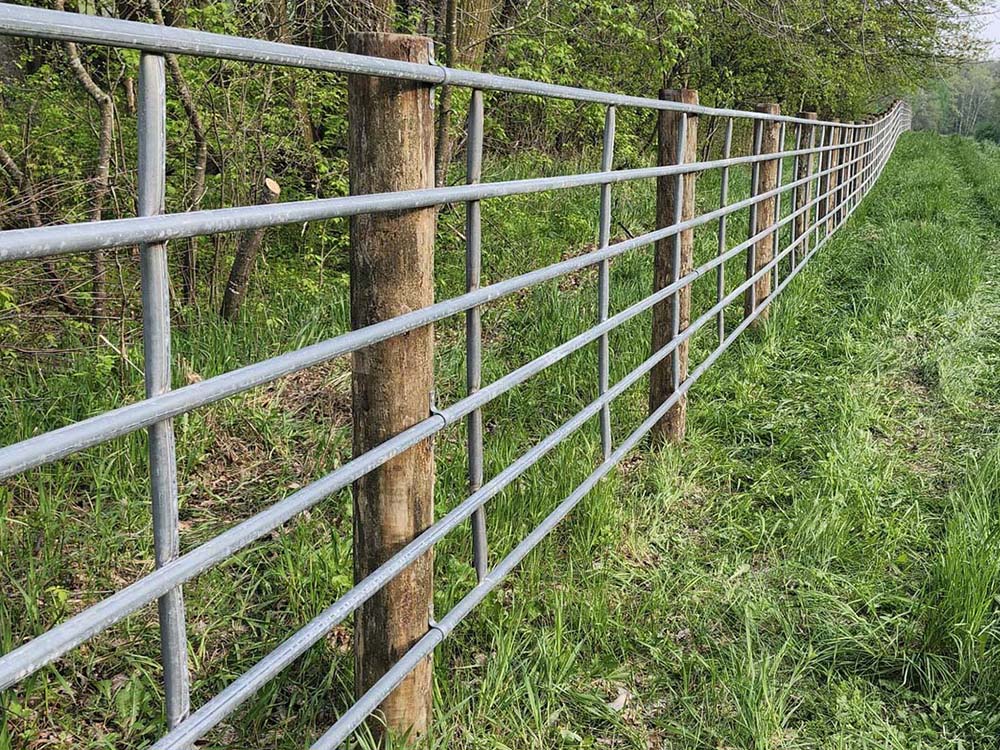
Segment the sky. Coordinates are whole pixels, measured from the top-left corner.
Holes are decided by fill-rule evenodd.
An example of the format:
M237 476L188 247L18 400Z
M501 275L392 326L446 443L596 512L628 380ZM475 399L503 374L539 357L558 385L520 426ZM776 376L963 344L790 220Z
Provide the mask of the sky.
M981 19L983 26L980 35L986 40L992 43L992 49L989 55L991 58L1000 59L1000 0L996 0L992 4L991 10L984 15Z

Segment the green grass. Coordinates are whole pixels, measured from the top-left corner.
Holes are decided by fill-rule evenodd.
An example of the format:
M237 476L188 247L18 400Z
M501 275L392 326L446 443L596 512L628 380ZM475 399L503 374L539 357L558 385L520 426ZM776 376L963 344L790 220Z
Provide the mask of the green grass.
M785 292L762 331L743 337L692 390L688 441L682 448L642 449L596 489L437 652L434 746L442 748L974 748L995 746L1000 727L1000 630L996 613L1000 594L1000 289L1000 151L965 140L906 135L878 187L846 227ZM151 569L144 438L137 434L1 484L0 646L5 651ZM350 452L348 365L339 361L190 415L177 422L184 550L341 464ZM345 491L186 587L195 705L201 704L351 586L350 497ZM6 694L0 748L115 747L152 742L162 728L155 608L148 607ZM206 311L187 313L173 342L178 384L345 331L348 313L343 259L276 256L266 262L241 323L227 327ZM6 444L140 396L141 345L125 336L127 359L107 350L57 358L2 355L0 441ZM206 747L304 748L349 702L351 659L347 626L319 644L206 739ZM485 203L485 279L497 280L592 247L598 192L586 189ZM484 379L494 379L588 327L596 314L595 275L589 271L487 308ZM589 346L486 408L486 475L493 474L596 396L596 352ZM590 424L487 506L493 555L506 552L592 470L600 450L596 424ZM468 529L463 526L438 549L436 610L442 614L474 585ZM445 511L464 497L464 430L456 426L438 439L437 507ZM463 395L462 322L456 318L437 327L439 401L448 403ZM461 210L443 215L436 261L439 299L462 289ZM638 251L612 263L613 312L641 298L652 284L648 252ZM611 335L613 379L621 377L648 355L648 314ZM615 187L615 214L631 234L648 227L653 209L650 185ZM613 407L615 438L623 438L645 414L644 382ZM492 166L491 180L566 169L538 158ZM714 225L696 233L696 253L703 261L715 252ZM714 297L714 275L696 283L694 308L703 311ZM711 351L714 325L693 339L693 362ZM708 175L698 187L702 207L715 205L718 182ZM71 347L87 334L60 329L57 344ZM746 174L736 174L733 201L746 194ZM726 269L731 289L742 272L737 259ZM746 230L745 216L730 221L731 238Z

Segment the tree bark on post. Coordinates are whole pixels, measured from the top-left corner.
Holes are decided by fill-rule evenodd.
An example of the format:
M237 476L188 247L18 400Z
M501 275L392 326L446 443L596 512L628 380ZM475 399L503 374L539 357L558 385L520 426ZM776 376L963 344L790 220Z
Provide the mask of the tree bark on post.
M752 245L748 254L747 280L770 263L774 256L774 231L768 231ZM777 153L779 146L780 122L771 120L755 120L755 156ZM751 210L750 237L761 233L775 222L775 196L758 201ZM771 292L771 273L764 273L746 291L744 298L744 318L750 317ZM752 188L754 196L770 192L777 187L778 160L773 159L757 162L757 178ZM762 104L755 108L757 112L775 116L780 115L780 107L776 104ZM770 308L765 308L751 326L756 327L762 324L767 317Z
M245 231L240 237L225 291L221 311L221 316L230 322L236 319L246 294L250 276L261 247L266 230L265 226L256 229ZM260 192L259 204L269 204L275 202L280 194L280 186L272 179L266 178Z
M797 241L801 239L801 244L790 252L790 265L793 270L799 257L805 257L809 251L809 218L813 208L809 205L812 199L813 155L811 151L815 146L816 127L814 125L800 124L796 146L798 150L810 150L808 154L796 158L795 182L804 181L804 183L795 188L794 195L793 211L801 211L795 218L793 224L794 229L793 240ZM801 112L798 117L816 121L817 112Z
M689 163L697 161L698 116L675 111L660 110L658 121L658 165ZM694 217L696 173L691 172L683 175L659 177L657 183L656 227L666 227ZM689 229L655 243L653 293L664 288L693 270L693 230ZM653 353L664 347L690 324L691 290L689 285L653 306L651 346ZM687 377L688 367L688 342L684 341L668 358L659 362L650 373L649 408L651 415L672 396ZM654 426L651 433L654 441L677 443L683 441L686 429L686 396L681 396ZM698 91L689 89L662 90L661 99L695 105L699 102Z
M434 115L429 84L388 78L354 75L348 81L349 169L352 195L434 187ZM351 217L351 326L357 329L433 303L433 249L437 211L432 208ZM428 417L433 386L433 327L426 326L354 353L352 373L353 450L356 457ZM354 483L354 578L360 581L433 523L434 462L432 441L427 440L382 465ZM355 689L360 698L428 629L433 600L433 556L429 551L361 606L355 616ZM432 664L430 655L380 704L383 722L371 721L370 728L376 735L409 733L411 739L426 734L431 714ZM425 37L366 32L349 37L349 52L425 64L430 60L431 41Z

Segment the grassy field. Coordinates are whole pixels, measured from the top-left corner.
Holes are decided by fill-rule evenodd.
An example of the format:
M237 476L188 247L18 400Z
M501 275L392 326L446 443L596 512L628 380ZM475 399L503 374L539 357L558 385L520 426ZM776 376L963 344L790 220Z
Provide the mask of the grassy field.
M596 491L437 652L437 721L431 745L442 748L979 748L1000 745L1000 625L1000 377L1000 150L924 134L906 135L879 185L858 213L776 303L769 325L739 342L693 389L688 443L682 448L642 449ZM4 651L151 569L144 437L134 435L0 484L0 645ZM178 421L183 547L187 550L338 465L350 454L349 371L337 360ZM351 586L350 495L344 491L241 555L186 585L194 703L201 704ZM108 748L151 743L162 727L156 620L150 606L3 696L0 748ZM174 348L178 384L342 332L347 325L346 276L342 257L271 257L241 323L231 327L197 310L180 319ZM128 339L123 347L50 357L1 352L2 445L91 414L141 394L141 345ZM301 748L328 726L348 702L352 682L349 627L334 632L206 739L206 748ZM494 281L584 250L595 234L596 190L579 190L485 204L485 278ZM596 314L594 276L590 272L538 288L486 310L484 380L491 380L588 327ZM596 354L591 346L492 404L485 412L487 475L493 474L596 396ZM490 545L503 554L591 471L600 449L593 423L488 505ZM437 611L443 613L475 583L466 528L439 547ZM438 506L445 510L464 498L464 431L459 426L438 439ZM454 319L437 327L439 398L446 404L463 394L462 322ZM443 215L437 262L440 299L462 286L461 210ZM645 296L651 283L648 254L636 252L613 264L613 311ZM615 380L647 355L649 317L641 316L611 336ZM653 215L650 185L615 189L616 232L639 233ZM644 384L638 384L613 408L617 440L637 424L645 410ZM566 166L526 160L492 169L490 180L543 173ZM707 277L695 286L695 309L708 306L716 280ZM713 206L718 186L711 175L700 181L699 200ZM714 253L713 227L695 238L700 259ZM62 329L52 345L70 349L86 336ZM711 330L693 343L694 362L711 349Z

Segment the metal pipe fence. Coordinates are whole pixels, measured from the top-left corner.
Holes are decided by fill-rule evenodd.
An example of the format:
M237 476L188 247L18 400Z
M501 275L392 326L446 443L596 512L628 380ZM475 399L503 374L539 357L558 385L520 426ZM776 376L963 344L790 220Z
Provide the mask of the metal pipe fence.
M0 480L133 432L147 429L156 570L0 657L0 690L12 686L147 604L158 601L168 732L153 746L158 750L189 747L459 525L472 518L476 585L448 614L427 624L426 634L312 746L329 749L341 745L379 704L676 404L844 224L879 177L901 133L910 127L909 107L900 101L872 122L848 123L725 109L580 89L487 74L11 5L0 5L0 34L140 49L139 90L138 216L131 218L0 232L0 262L140 245L147 398L0 449ZM164 214L166 86L163 56L169 53L471 87L465 185L170 214ZM171 391L170 386L170 330L166 241L251 228L445 205L466 204L466 291L461 295ZM429 412L426 418L190 551L180 555L174 418L301 370L459 314L465 316L467 396ZM183 585L408 449L463 421L467 424L469 495L206 704L190 713ZM482 183L485 90L567 99L606 106L600 172ZM593 251L483 286L481 200L585 186L599 187L598 245ZM482 306L593 266L598 274L597 324L487 385L482 384ZM596 343L598 397L490 479L484 477L482 408L571 354ZM485 504L593 418L600 422L601 460L591 474L506 556L488 565ZM704 114L726 119L721 159L614 170L616 109L624 107L680 113L679 140L683 146L688 118ZM672 222L622 241L611 241L613 185L633 181L672 177L680 194L685 176L715 171L720 175L719 208L684 218L679 197ZM674 276L666 286L612 315L610 261L670 238L674 244ZM663 302L674 307L672 338L619 381L611 383L608 333ZM670 361L674 392L617 446L612 442L611 411L614 401L660 364ZM679 273L681 234L717 223L716 255L689 272ZM681 292L709 273L715 276L715 303L682 328L677 311ZM683 378L678 364L680 348L705 326L716 329L717 346ZM734 125L745 121L753 126L753 153L733 157ZM730 202L732 168L751 170L750 197ZM726 261L746 256L747 278L727 289ZM749 236L730 246L734 213L749 212ZM735 326L727 326L726 308L748 295L751 309ZM760 154L764 126L779 122L778 150ZM764 163L777 161L777 187L757 190ZM757 246L772 237L773 256L762 265L754 261ZM758 208L772 200L774 221L760 227ZM755 299L758 282L767 277L774 287L763 299Z

